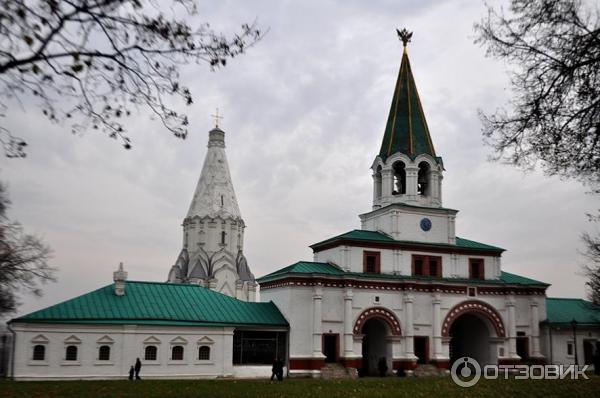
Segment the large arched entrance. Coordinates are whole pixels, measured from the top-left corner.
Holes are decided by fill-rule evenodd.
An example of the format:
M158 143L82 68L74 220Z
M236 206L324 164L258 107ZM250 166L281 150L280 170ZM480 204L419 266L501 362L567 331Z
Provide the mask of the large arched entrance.
M481 365L496 364L498 359L498 344L502 342L505 335L505 330L501 318L495 309L486 303L473 300L459 304L450 310L443 324L443 336L449 338L449 348L450 364L462 357L470 357L476 360Z
M475 359L478 363L482 365L491 363L490 358L490 335L487 325L477 315L471 314L465 314L458 317L453 323L450 329L450 360L452 364L456 359L467 356Z
M399 323L395 315L389 310L382 308L372 308L364 311L359 316L354 326L354 333L358 334L362 334L362 365L360 372L360 376L379 375L379 363L383 357L389 370L393 369L393 340L392 336L399 336L401 332Z
M374 376L378 374L378 365L381 358L384 358L389 369L391 369L391 362L392 352L391 343L388 338L391 334L386 323L381 320L376 318L372 318L365 322L362 329L363 336L362 345L362 363L361 376Z

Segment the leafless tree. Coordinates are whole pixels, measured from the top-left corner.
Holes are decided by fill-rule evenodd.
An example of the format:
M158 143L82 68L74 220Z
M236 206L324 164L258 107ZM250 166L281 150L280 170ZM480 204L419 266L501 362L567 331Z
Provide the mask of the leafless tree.
M504 60L512 67L512 98L508 106L491 115L481 112L484 127L483 134L495 151L497 159L504 159L520 167L529 168L539 163L547 174L580 180L596 189L600 179L600 9L594 2L574 0L511 0L509 12L499 11L490 6L487 17L475 26L477 37L476 42L486 47L488 55Z
M13 312L18 307L18 293L22 291L29 291L37 295L41 294L40 285L49 281L54 281L54 275L55 269L47 264L51 254L50 248L34 235L25 234L21 225L17 222L11 221L6 214L10 204L5 186L0 183L0 316Z
M66 122L74 133L89 129L100 130L119 141L129 150L131 143L124 120L136 110L143 110L160 119L165 128L178 138L185 138L188 131L188 117L174 108L171 98L178 98L188 105L193 103L192 91L180 81L180 67L191 62L206 63L213 69L225 66L228 60L240 54L262 37L255 23L242 25L240 32L229 37L213 31L207 23L193 28L189 20L197 16L196 0L0 0L0 105L4 114L20 103L27 108L35 105L51 122ZM0 138L9 157L24 157L27 143L0 124Z

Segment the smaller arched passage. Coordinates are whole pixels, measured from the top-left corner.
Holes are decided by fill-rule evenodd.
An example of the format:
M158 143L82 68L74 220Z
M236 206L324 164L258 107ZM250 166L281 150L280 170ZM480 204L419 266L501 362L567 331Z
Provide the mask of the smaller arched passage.
M442 337L449 337L451 327L454 321L463 314L469 313L476 314L490 322L496 337L502 338L505 337L505 328L502 320L498 312L491 306L487 303L475 300L468 300L456 305L451 309L450 309L442 324Z
M418 164L417 190L417 194L423 196L430 196L431 192L431 167L428 162L423 161Z
M353 330L354 334L358 334L362 333L362 329L365 323L370 319L377 318L384 322L389 328L392 335L401 335L401 330L400 323L394 313L384 308L375 307L364 310L357 318L355 322Z
M469 357L475 359L480 365L484 365L497 363L497 357L498 345L505 336L505 329L501 317L495 309L486 303L475 300L469 300L455 306L449 311L442 325L442 337L449 337L448 341L449 345L448 349L451 363L463 357Z

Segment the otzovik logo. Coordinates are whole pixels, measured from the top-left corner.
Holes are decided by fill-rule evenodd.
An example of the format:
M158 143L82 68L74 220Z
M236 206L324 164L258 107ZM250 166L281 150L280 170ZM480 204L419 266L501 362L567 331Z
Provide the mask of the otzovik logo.
M462 357L454 362L451 368L451 376L454 383L462 387L468 388L474 386L479 380L481 376L481 368L479 364L475 359L468 357Z
M517 380L522 379L562 379L569 378L574 380L579 378L588 379L585 373L589 365L580 366L574 365L486 365L482 368L480 364L474 359L469 357L461 357L452 364L451 371L451 377L456 385L467 388L474 386L479 381L482 376L486 379L496 379L500 378L509 379L509 374Z

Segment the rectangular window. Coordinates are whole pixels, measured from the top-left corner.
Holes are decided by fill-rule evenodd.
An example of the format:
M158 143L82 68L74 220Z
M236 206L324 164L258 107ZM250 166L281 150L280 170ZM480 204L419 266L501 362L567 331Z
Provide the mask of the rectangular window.
M412 274L416 276L442 277L442 257L437 256L412 255Z
M474 258L470 258L469 261L469 278L472 279L484 279L484 260L482 259Z
M368 273L380 273L380 252L364 251L363 254L363 272Z
M241 331L235 330L233 338L233 365L245 364L264 365L271 365L275 358L285 360L286 356L286 332L256 331Z
M567 342L567 355L569 356L573 356L574 354L573 346L573 342Z

